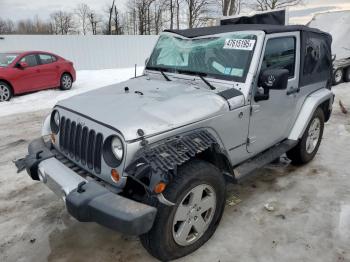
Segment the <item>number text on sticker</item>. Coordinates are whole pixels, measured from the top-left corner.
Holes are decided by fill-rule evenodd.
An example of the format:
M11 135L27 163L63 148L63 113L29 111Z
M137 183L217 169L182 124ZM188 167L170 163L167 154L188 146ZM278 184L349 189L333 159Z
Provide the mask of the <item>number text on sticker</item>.
M245 50L249 50L249 51L253 50L256 40L246 39L227 39L225 40L224 49L232 49Z

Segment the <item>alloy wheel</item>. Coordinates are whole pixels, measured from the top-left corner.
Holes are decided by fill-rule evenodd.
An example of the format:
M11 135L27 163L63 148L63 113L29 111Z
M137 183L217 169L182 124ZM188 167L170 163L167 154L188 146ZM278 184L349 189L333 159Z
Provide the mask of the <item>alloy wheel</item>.
M62 85L64 88L65 89L70 89L72 85L72 80L70 76L66 74L66 76L65 74L62 78Z
M0 102L7 101L8 101L11 95L11 92L8 86L1 84L0 85Z
M306 150L308 154L312 154L315 149L316 148L320 138L320 131L321 123L319 118L314 118L310 126L308 131L308 135L306 141Z
M209 226L212 220L215 213L216 205L216 195L214 190L210 185L202 184L197 186L190 190L182 200L177 208L173 221L173 237L176 243L181 246L186 246L192 244L198 240L205 233Z

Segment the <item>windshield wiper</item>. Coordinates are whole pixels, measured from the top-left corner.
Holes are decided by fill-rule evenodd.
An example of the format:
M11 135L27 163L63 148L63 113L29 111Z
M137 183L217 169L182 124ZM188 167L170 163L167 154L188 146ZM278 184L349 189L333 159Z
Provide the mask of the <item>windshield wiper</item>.
M208 74L197 72L195 72L187 70L180 70L182 69L178 70L178 72L191 75L197 76L212 90L216 90L216 86L215 88L209 81L205 79L203 75L207 76L206 75Z
M163 76L166 80L167 81L172 81L164 72L162 69L159 69L159 71Z
M165 69L158 67L148 67L147 65L146 69L152 70L159 71L166 80L167 81L173 81L164 73Z
M203 82L212 90L216 90L216 89L210 82L205 79L202 75L199 74L196 76L200 77Z

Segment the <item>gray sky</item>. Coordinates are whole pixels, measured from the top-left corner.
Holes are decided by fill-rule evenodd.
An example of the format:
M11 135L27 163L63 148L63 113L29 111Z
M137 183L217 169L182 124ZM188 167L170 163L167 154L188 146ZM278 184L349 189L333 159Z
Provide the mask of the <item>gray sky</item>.
M0 0L0 17L4 19L9 18L16 20L21 19L34 17L36 15L43 19L47 19L50 13L54 11L60 10L69 11L73 10L77 4L83 2L87 4L92 8L99 12L102 12L111 0L57 0L59 1L51 0ZM304 0L305 4L302 6L298 7L298 9L313 8L322 6L325 7L325 6L336 7L344 9L350 9L350 0ZM118 8L123 9L125 4L126 0L117 0L116 2ZM301 11L297 13L299 17L301 15ZM310 12L315 12L310 10Z

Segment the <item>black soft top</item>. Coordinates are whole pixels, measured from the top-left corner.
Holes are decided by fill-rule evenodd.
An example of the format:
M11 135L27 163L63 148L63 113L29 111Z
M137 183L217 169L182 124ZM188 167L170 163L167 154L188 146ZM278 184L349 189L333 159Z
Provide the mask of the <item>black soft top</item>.
M263 31L267 34L278 33L299 31L306 32L310 32L320 34L322 34L328 38L331 37L329 34L320 30L301 25L280 25L258 24L230 24L226 25L216 26L181 30L165 30L165 32L169 32L177 34L187 38L192 38L210 35L240 31Z

